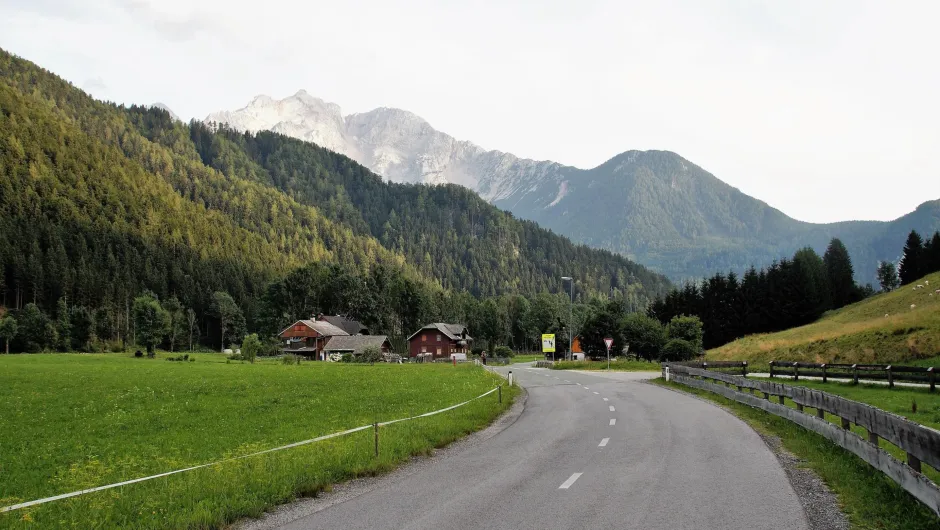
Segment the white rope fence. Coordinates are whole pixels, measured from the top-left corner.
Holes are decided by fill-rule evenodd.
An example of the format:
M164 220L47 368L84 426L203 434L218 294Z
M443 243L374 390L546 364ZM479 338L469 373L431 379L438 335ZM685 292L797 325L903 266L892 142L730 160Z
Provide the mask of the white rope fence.
M234 461L288 449L347 435L381 426L428 417L458 408L498 391L500 387L496 387L478 396L461 403L445 408L415 416L366 425L290 444L213 462L112 484L86 489L25 502L0 508L0 513L7 512L91 493L155 479Z

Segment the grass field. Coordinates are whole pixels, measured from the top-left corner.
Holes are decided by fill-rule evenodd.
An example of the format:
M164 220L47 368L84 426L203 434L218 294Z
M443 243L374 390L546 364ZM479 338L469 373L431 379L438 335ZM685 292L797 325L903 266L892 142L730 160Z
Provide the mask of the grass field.
M610 362L610 371L661 371L661 365L657 362L651 362L631 360L618 360ZM560 370L602 370L606 371L608 365L606 360L602 361L594 361L586 360L584 361L559 361L554 364L553 369Z
M923 284L929 280L929 286L915 291L910 285L890 293L876 295L866 300L826 314L818 322L776 333L748 336L708 352L708 360L744 360L764 362L771 360L787 360L813 362L907 363L940 355L940 296L933 291L940 286L940 273L929 275L917 283Z
M660 378L651 382L695 394L725 407L761 433L779 438L784 448L801 459L803 465L815 471L838 496L842 510L848 517L853 529L935 530L940 527L940 518L881 473L860 459L836 446L821 436L806 430L790 421L730 400L716 394L674 383L668 383ZM936 479L936 473L931 478Z
M270 360L253 364L226 361L222 354L196 354L196 362L172 362L107 355L0 355L0 506L216 461L371 423L436 410L477 396L501 383L499 377L472 366L305 363L301 365L282 365ZM410 457L450 442L491 422L509 404L517 389L504 389L502 406L494 394L443 414L380 428L380 457L374 457L374 432L368 430L348 436L7 513L0 514L0 528L214 528L301 495L311 495L347 478L386 471Z
M532 353L530 354L521 354L517 355L512 358L512 362L517 363L533 362L539 360L545 360L544 354L538 353Z

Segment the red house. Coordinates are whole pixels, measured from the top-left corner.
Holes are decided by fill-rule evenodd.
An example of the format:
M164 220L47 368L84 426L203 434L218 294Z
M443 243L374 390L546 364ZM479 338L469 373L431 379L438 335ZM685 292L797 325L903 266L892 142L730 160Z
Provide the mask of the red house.
M472 340L465 325L459 324L434 323L425 326L408 338L409 346L409 357L415 357L420 354L432 354L434 358L448 358L453 353L469 353Z
M323 360L322 354L327 343L332 337L350 336L347 332L332 324L323 320L299 320L280 332L279 336L283 342L282 352L300 355L317 360Z

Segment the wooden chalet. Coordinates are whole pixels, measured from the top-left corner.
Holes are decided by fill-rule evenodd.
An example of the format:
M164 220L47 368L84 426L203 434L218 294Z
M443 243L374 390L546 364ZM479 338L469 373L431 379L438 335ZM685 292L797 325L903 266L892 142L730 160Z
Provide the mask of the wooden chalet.
M409 357L415 357L420 354L432 354L434 358L449 358L452 353L469 353L473 338L469 334L466 326L461 324L433 323L423 327L408 338L409 346Z

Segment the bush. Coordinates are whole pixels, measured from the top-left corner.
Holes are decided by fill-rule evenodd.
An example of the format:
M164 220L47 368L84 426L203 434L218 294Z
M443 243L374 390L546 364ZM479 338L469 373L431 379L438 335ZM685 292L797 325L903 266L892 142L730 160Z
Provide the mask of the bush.
M350 363L353 361L353 357L351 354L345 353L347 354L342 354L341 358L341 362L346 363Z
M136 358L142 358L143 356L143 352L139 349L135 351L134 356Z
M381 351L377 348L373 346L369 346L363 350L360 361L364 363L368 363L373 364L376 362L380 362L382 359Z
M281 357L281 363L285 365L291 365L295 364L300 365L302 356L293 354L286 354Z
M495 357L507 358L511 358L515 356L515 352L510 348L506 346L498 346L492 351Z
M189 354L183 354L185 355L180 355L173 357L168 357L167 360L169 361L182 362L189 361L194 362L195 358L190 359Z
M670 362L685 361L690 359L698 353L698 349L693 344L686 340L682 339L672 339L666 343L661 352L660 360Z
M701 350L703 343L703 325L698 316L674 316L666 326L666 332L669 339L681 339L690 343L696 351Z
M244 338L241 348L241 354L245 359L252 363L254 363L257 356L262 348L262 344L257 334L253 333Z

